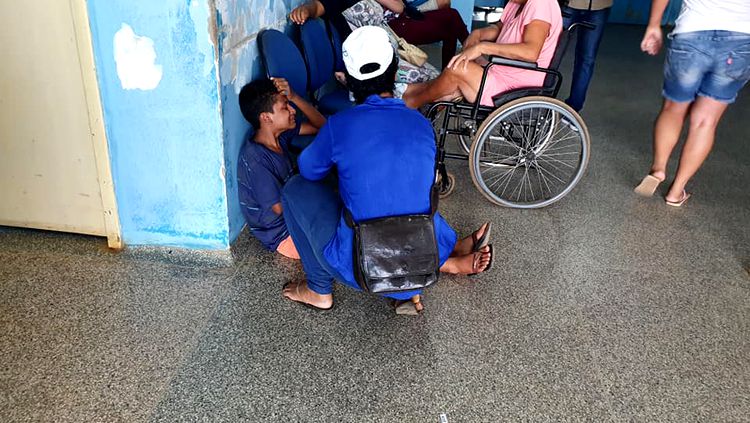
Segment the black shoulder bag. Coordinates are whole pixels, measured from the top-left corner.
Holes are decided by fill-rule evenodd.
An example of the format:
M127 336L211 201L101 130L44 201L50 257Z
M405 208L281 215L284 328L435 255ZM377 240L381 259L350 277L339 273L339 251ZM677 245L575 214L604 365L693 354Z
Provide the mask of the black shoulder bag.
M438 188L433 184L430 197L431 207L429 214L413 214L378 218L354 223L350 210L344 207L345 221L353 230L353 268L355 279L364 291L375 293L390 293L425 288L437 282L439 274L439 255L433 217L438 207Z

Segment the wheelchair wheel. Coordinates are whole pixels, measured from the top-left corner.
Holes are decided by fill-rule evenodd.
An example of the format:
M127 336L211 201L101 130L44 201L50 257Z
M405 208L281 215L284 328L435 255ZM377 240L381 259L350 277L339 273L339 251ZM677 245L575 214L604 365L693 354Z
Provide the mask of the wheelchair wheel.
M445 181L442 180L442 178L438 178L439 197L442 199L447 197L452 194L455 188L455 177L451 172L446 172L446 176L447 176Z
M580 180L587 166L590 153L590 139L587 127L579 115L565 103L550 97L535 96L518 99L501 106L488 116L478 130L469 157L470 171L474 184L487 199L498 205L517 208L540 208L558 201L570 192Z

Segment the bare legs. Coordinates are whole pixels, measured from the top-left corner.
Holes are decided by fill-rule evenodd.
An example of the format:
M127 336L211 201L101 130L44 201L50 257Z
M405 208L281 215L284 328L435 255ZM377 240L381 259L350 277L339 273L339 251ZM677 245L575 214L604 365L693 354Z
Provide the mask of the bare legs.
M654 154L650 174L662 181L666 178L666 169L668 160L678 141L685 118L689 114L689 127L687 139L681 155L675 178L665 198L673 202L681 200L685 194L684 190L687 183L696 173L707 157L710 152L714 142L716 127L728 105L706 97L699 97L692 103L681 103L665 100L663 107L655 123L653 148Z
M432 102L442 100L450 100L461 95L468 101L475 102L478 89L481 82L483 68L479 65L473 62L468 62L466 69L461 68L457 70L446 68L437 79L423 83L409 84L403 96L403 99L408 107L417 108Z

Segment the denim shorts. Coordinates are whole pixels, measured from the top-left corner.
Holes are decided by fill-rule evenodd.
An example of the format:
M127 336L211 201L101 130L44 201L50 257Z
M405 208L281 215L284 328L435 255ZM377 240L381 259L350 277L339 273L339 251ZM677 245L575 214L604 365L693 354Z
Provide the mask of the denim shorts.
M667 99L676 102L692 102L698 95L728 104L734 102L740 89L750 80L750 34L718 30L714 31L700 31L670 35L671 42L667 54L664 70L663 96Z

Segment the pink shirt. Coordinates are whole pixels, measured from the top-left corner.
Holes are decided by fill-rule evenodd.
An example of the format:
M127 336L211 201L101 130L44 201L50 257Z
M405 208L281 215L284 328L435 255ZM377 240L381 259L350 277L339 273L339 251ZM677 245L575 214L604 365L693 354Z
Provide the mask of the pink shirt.
M502 27L496 42L500 44L517 44L523 42L523 33L525 26L535 20L545 21L551 25L550 30L544 41L537 63L541 67L549 66L555 51L562 28L562 21L561 12L557 0L528 0L524 6L512 1L508 1L501 17ZM546 73L495 65L489 72L481 101L481 104L491 106L493 96L501 92L524 87L538 87L543 85Z

